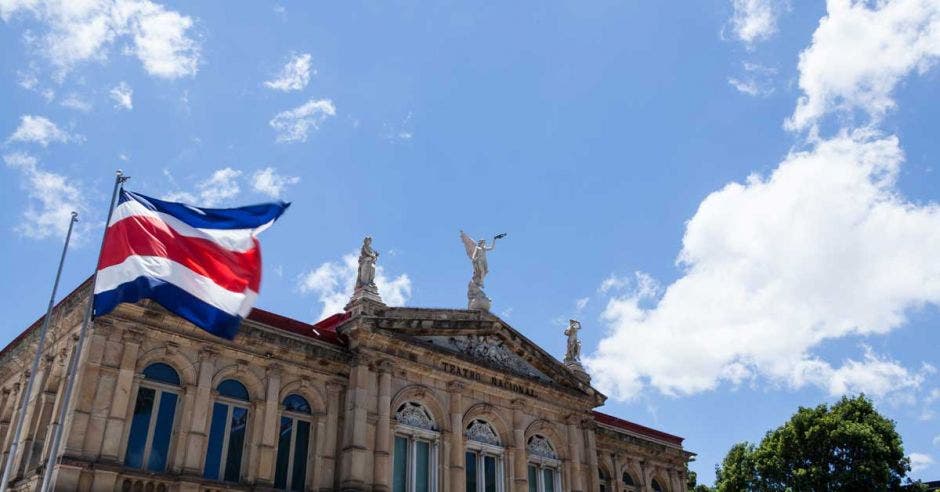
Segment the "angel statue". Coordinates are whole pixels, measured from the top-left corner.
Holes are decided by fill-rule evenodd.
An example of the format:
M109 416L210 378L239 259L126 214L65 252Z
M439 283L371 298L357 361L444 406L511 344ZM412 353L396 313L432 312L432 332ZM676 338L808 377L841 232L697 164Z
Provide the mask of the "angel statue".
M490 246L487 246L485 240L475 241L463 231L460 230L461 238L468 256L472 262L474 271L473 276L473 281L482 287L484 279L488 272L488 265L486 255L487 251L492 251L495 247L495 242L500 239L506 236L506 233L495 235Z
M581 328L580 322L572 319L573 320L569 320L569 327L563 332L567 337L567 350L565 358L565 363L580 363L581 343L578 337L578 332Z
M380 254L372 248L372 237L366 236L363 241L358 262L359 262L358 272L356 284L356 288L367 288L376 289L375 280L376 269L375 264Z

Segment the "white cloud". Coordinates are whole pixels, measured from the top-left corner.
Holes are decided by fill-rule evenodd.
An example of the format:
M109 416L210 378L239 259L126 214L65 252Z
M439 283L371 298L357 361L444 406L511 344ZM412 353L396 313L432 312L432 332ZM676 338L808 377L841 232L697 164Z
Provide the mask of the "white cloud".
M40 239L51 237L64 239L72 211L82 214L88 210L85 196L72 179L62 175L41 169L36 158L26 153L12 153L3 156L6 166L18 171L23 179L22 188L26 191L28 202L20 222L15 228L16 232L27 238ZM80 222L73 232L73 240L80 244L87 229L86 223Z
M933 458L929 455L921 453L911 453L909 457L910 458L911 470L912 472L916 473L931 467L934 462Z
M799 69L799 85L804 94L799 100L793 114L786 122L787 129L798 130L809 128L822 116L835 110L850 113L859 110L876 121L895 105L892 95L893 90L903 77L915 70L923 72L930 68L940 53L940 3L935 0L901 0L870 2L843 0L828 0L828 15L822 18L813 36L812 44L800 54Z
M318 267L300 275L298 279L298 287L301 293L312 293L318 296L319 300L323 305L319 319L341 312L352 296L358 269L358 256L355 252L343 256L341 262L325 262ZM376 266L376 272L375 281L383 301L390 306L402 306L410 299L412 291L411 281L407 274L401 274L394 278L387 277L382 266Z
M777 32L777 17L782 6L780 2L773 0L731 0L733 12L730 22L735 36L740 40L748 44L752 44L769 38Z
M684 274L653 299L648 288L612 297L603 315L611 330L587 361L598 386L620 398L633 397L649 385L667 394L690 394L713 389L723 381L734 383L757 377L795 387L813 384L833 393L865 391L875 396L918 387L933 368L912 371L867 349L861 361L849 360L837 368L813 353L814 348L829 340L890 332L905 323L907 310L928 304L940 304L940 269L934 245L940 244L940 206L934 203L918 204L905 201L894 186L903 157L897 138L866 131L844 132L830 139L817 141L809 150L791 152L768 177L751 175L745 183L732 183L706 197L687 224L678 260Z
M92 104L77 94L71 93L59 102L61 106L83 112L89 112L92 108Z
M277 141L286 143L295 142L305 142L311 128L315 130L327 118L335 115L336 110L331 100L325 99L311 99L299 107L279 113L268 123L278 132Z
M932 442L934 446L936 446L940 447L940 434L938 434L938 435L934 437Z
M269 196L273 198L280 198L282 193L287 186L297 184L301 178L294 176L286 176L278 174L273 167L268 167L263 169L256 171L252 177L252 186L255 191Z
M66 143L72 141L83 141L82 137L77 135L73 135L61 129L54 123L45 117L29 115L21 116L20 124L14 132L7 140L11 142L27 142L38 143L44 147L51 143Z
M311 55L308 53L297 55L293 55L286 65L282 68L280 72L274 79L264 82L264 85L270 89L282 91L296 91L301 90L306 87L310 80L311 68Z
M81 2L53 0L0 0L0 17L7 22L16 14L29 14L45 24L45 30L40 36L27 36L31 43L62 75L79 63L91 60L105 61L109 54L109 48L120 40L128 40L123 53L137 56L147 73L157 77L172 79L196 74L199 61L199 46L189 33L193 25L192 19L148 0L90 0Z
M589 303L590 299L589 297L584 297L576 300L575 305L576 303L576 311L579 312L583 311L587 305Z
M133 109L133 103L132 99L133 95L133 90L126 82L121 81L118 85L112 88L109 93L110 98L115 101L115 108L122 108L128 110Z
M163 199L185 203L196 206L207 207L213 207L227 203L239 195L241 191L239 181L242 171L228 167L215 170L207 179L197 183L193 192L181 190L173 191L162 195ZM176 183L172 175L168 170L164 170L164 174L170 179L171 183Z
M742 63L744 71L739 77L730 77L728 81L730 85L740 92L754 97L763 96L768 96L774 92L773 81L773 77L776 73L776 69L758 64L747 62Z

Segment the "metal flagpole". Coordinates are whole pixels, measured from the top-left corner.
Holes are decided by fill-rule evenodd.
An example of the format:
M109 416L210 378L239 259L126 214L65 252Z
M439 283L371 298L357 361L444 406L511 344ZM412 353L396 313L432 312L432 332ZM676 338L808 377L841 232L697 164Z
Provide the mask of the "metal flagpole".
M71 402L71 397L78 369L78 364L81 354L85 337L93 315L94 294L97 278L97 261L91 284L88 304L78 338L73 350L69 363L65 386L57 418L52 425L52 439L45 465L42 483L40 490L46 492L50 490L52 474L58 459L58 451L61 441L65 419ZM99 261L117 197L122 185L129 177L124 176L122 170L117 170L110 204L98 256Z
M49 326L64 263L74 225L78 220L78 214L72 211L67 233L46 313L39 331L37 348L31 367L24 391L22 395L17 417L13 439L0 481L0 492L5 492L12 473L13 465L25 418L25 414L43 350L47 331Z

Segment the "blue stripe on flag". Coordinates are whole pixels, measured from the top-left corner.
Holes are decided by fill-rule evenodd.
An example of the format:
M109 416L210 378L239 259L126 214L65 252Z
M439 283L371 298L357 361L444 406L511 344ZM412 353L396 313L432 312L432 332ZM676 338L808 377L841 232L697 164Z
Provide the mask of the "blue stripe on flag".
M175 285L153 277L142 276L122 284L111 290L95 294L94 299L94 316L101 316L110 312L119 304L125 302L134 303L144 298L152 299L170 311L212 334L231 340L238 331L242 318L236 315L232 315L218 309L193 296Z
M174 202L165 201L149 197L122 189L119 204L131 200L135 200L151 210L168 214L193 227L207 229L252 229L275 220L289 207L290 203L281 201L277 202L259 204L235 208L218 209L210 208L201 208Z

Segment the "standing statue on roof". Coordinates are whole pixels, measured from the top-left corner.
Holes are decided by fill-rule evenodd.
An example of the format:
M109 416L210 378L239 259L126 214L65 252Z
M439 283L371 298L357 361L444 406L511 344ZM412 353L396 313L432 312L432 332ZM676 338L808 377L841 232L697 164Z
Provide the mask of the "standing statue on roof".
M473 275L468 287L468 309L476 309L489 310L490 306L490 301L483 291L485 277L488 273L487 252L494 250L496 241L506 236L505 233L496 235L488 247L485 240L475 241L461 229L460 236L473 267Z
M380 254L372 248L372 237L366 236L363 241L358 261L359 263L356 287L370 287L377 290L375 283L376 268L375 264Z
M567 337L567 349L565 359L564 358L565 363L580 363L581 343L577 332L581 330L581 325L579 321L571 319L568 327L564 332Z

